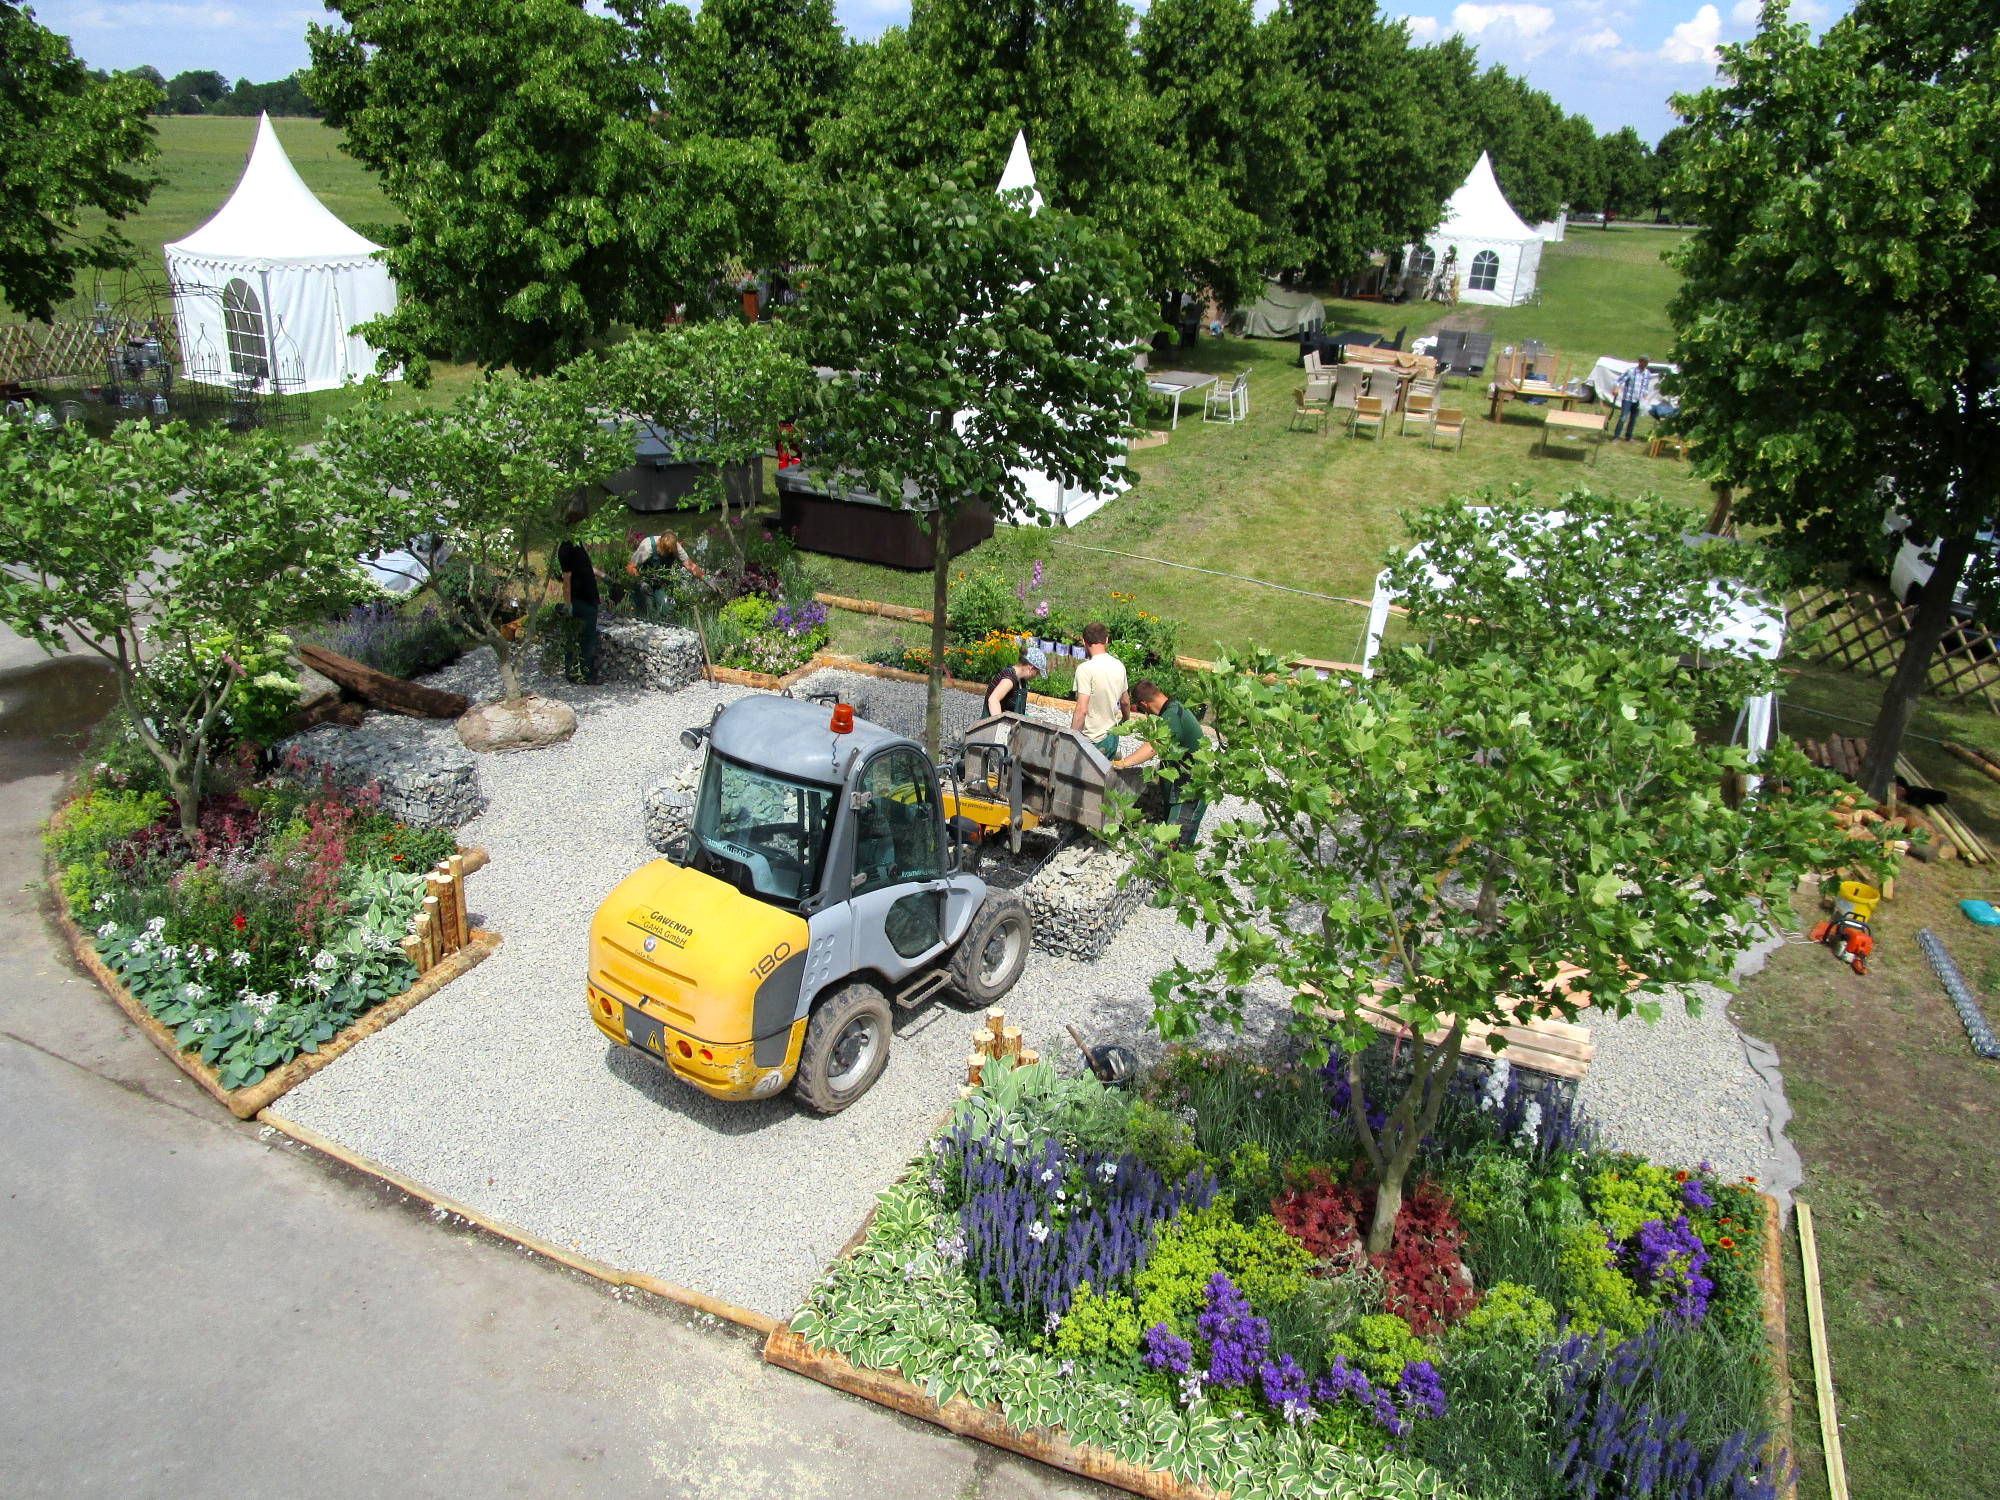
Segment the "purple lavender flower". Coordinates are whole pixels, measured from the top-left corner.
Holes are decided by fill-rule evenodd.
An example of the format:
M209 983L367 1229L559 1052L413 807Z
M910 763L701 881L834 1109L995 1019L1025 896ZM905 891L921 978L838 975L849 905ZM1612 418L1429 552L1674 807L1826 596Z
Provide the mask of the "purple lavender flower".
M1212 1274L1207 1285L1207 1307L1197 1320L1197 1332L1209 1344L1210 1360L1208 1379L1211 1384L1232 1387L1246 1386L1257 1374L1268 1353L1270 1334L1268 1321L1253 1314L1247 1298L1223 1272Z
M1700 1209L1709 1209L1715 1206L1714 1200L1701 1180L1697 1178L1691 1178L1682 1184L1681 1192L1683 1200L1689 1207Z
M1405 1417L1442 1417L1446 1409L1446 1395L1441 1378L1430 1361L1410 1361L1403 1368L1399 1387Z
M1698 1322L1705 1316L1713 1289L1713 1281L1702 1274L1710 1256L1685 1215L1677 1217L1671 1225L1657 1219L1645 1221L1621 1252L1621 1258L1642 1286L1672 1294L1668 1312L1686 1323Z
M1044 576L1044 565L1042 560L1038 558L1034 561L1031 575L1030 588L1037 591L1041 588Z
M1290 1354L1281 1354L1276 1361L1264 1361L1258 1372L1259 1383L1265 1400L1279 1411L1287 1422L1298 1423L1310 1418L1311 1382L1303 1369Z

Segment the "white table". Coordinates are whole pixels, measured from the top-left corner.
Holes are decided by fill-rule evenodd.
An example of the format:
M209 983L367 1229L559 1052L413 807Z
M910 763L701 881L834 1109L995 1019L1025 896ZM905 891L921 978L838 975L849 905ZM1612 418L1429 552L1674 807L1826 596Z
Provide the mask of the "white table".
M1153 392L1170 396L1172 400L1172 417L1169 430L1177 429L1179 406L1183 396L1206 387L1215 386L1218 382L1218 375L1187 371L1164 371L1149 374L1147 387Z

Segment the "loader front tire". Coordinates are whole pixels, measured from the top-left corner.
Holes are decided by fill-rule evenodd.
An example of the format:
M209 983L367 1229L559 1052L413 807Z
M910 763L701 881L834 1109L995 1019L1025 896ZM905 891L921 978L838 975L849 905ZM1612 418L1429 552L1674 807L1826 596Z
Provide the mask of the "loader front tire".
M1029 909L1018 896L991 890L949 959L949 968L953 985L964 997L978 1005L991 1005L1007 995L1024 970L1033 934Z
M823 1115L838 1113L859 1099L878 1079L888 1060L893 1032L893 1014L887 999L872 985L855 980L818 1002L810 1018L793 1087L795 1094L809 1108Z

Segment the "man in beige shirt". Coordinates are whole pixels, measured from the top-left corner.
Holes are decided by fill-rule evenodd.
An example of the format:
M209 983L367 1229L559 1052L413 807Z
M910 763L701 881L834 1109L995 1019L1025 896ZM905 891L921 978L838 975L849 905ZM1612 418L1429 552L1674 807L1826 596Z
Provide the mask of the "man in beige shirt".
M1107 650L1108 630L1104 624L1093 622L1082 631L1087 657L1074 674L1076 702L1070 727L1080 731L1108 757L1116 757L1120 740L1115 728L1129 714L1127 670L1121 661Z

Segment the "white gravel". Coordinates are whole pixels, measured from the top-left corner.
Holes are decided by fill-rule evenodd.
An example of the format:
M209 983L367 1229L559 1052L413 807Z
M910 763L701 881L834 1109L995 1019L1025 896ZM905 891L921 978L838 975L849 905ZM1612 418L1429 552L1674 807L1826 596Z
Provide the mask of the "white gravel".
M489 810L460 830L461 842L486 845L493 860L467 887L477 919L506 938L496 955L284 1097L276 1111L483 1213L617 1267L649 1273L774 1316L787 1316L956 1097L975 1014L947 1003L900 1015L891 1064L869 1095L832 1119L807 1114L788 1098L730 1105L711 1100L642 1057L606 1043L589 1018L584 995L588 920L610 887L654 856L642 828L640 792L690 759L677 734L749 690L700 684L673 695L532 681L579 712L575 738L541 751L480 757ZM1767 1171L1768 1121L1754 1075L1718 1004L1688 1033L1605 1026L1587 1096L1607 1135L1675 1162L1705 1158L1730 1170ZM1198 959L1204 945L1162 909L1139 909L1094 964L1035 954L1005 1008L1033 1047L1067 1057L1062 1023L1073 1022L1092 1041L1122 1040L1153 1056L1148 982L1176 954ZM877 722L921 728L922 687L838 673ZM1282 1052L1286 1005L1267 990L1241 1045ZM479 652L430 679L480 697L498 690L489 656ZM971 722L977 703L951 692L952 723Z

